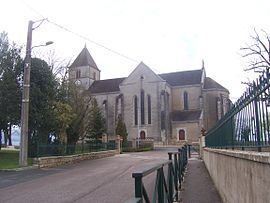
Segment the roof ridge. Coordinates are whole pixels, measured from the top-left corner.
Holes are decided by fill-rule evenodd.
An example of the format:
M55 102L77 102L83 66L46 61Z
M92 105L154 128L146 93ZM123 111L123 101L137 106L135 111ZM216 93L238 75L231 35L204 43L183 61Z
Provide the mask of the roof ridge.
M194 70L180 71L171 72L163 73L158 74L158 75L169 74L179 73L190 72L198 71L202 71L202 69L194 69Z
M108 79L96 80L99 81L106 81L120 79L124 79L128 77L120 77L118 78L112 78Z

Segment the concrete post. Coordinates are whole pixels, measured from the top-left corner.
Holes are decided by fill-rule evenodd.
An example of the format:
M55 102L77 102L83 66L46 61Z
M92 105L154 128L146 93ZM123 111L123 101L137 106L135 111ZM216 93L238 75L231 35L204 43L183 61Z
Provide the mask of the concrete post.
M117 135L116 140L116 148L118 153L120 154L121 152L121 146L122 140L120 135Z
M21 166L27 166L28 164L27 160L28 158L28 130L29 110L29 98L30 78L31 58L32 35L33 26L34 22L33 21L29 21L28 26L27 40L26 49L26 53L24 69L23 86L22 102L21 113L21 133L20 138L21 136L20 143L19 164Z
M107 143L108 142L108 138L106 134L103 134L102 137L102 143Z
M201 132L201 137L199 138L200 150L200 158L203 159L203 149L205 146L205 129L202 129Z

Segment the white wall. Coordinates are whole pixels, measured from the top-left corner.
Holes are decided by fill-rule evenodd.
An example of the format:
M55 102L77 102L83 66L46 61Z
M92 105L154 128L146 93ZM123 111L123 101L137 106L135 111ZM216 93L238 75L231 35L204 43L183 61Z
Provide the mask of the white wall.
M224 150L204 148L203 153L203 157L205 164L214 183L221 196L224 203L263 203L270 202L270 194L269 190L270 186L270 153L262 152L260 153L256 152L232 150Z

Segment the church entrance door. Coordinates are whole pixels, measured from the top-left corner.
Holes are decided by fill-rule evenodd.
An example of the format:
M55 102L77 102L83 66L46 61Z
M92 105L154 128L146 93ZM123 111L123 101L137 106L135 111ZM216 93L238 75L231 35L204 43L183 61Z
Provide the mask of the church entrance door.
M181 129L180 131L179 129L179 140L185 140L185 130Z
M141 131L140 134L140 139L145 139L145 131Z

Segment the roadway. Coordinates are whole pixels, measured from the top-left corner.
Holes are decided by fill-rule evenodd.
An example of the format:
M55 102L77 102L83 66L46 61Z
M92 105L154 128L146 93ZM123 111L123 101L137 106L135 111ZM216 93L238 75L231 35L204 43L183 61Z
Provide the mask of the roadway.
M158 162L163 159L168 159L167 151L174 151L174 148L160 148L153 151L146 152L122 154L111 157L95 160L84 161L79 163L55 168L39 169L33 169L15 172L16 171L0 171L0 202L10 203L37 202L73 202L104 203L121 203L128 199L134 195L134 181L131 175L135 169L144 167L147 165ZM154 174L146 177L145 183L147 188L152 185L155 177Z

